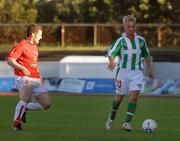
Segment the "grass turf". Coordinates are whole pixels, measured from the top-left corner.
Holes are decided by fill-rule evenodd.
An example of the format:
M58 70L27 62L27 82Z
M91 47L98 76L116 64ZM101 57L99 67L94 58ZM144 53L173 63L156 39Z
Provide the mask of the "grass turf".
M15 106L18 100L18 96L0 96L0 141L59 141L120 141L118 140L127 141L171 141L180 140L180 113L179 111L180 107L179 103L180 99L174 98L152 98L140 97L138 104L137 111L132 123L134 128L132 132L126 132L121 129L121 126L125 118L127 104L129 97L126 97L120 107L113 128L109 131L105 131L105 122L109 114L112 100L113 96L74 96L70 95L64 96L52 96L52 107L47 111L33 112L29 112L27 116L28 124L23 128L24 130L19 132L11 130L12 120ZM142 121L148 118L151 118L156 120L158 124L158 128L155 133L148 134L143 132L141 128Z

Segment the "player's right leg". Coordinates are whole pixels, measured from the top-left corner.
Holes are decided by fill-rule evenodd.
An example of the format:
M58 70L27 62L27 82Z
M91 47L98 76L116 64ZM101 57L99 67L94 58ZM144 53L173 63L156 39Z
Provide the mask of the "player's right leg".
M125 94L127 93L127 90L128 86L127 88L128 81L127 81L125 76L126 72L125 70L120 70L118 74L117 73L116 88L116 94L115 98L112 103L112 106L110 115L107 121L106 122L106 129L109 130L111 129L116 116L117 111L119 106L123 99Z
M111 129L116 116L117 111L120 104L123 99L124 95L122 95L116 94L115 98L113 100L112 105L111 112L108 119L107 118L106 125L106 129L109 130Z
M26 108L24 113L25 114L23 114L21 119L22 123L26 123L27 121L26 117L27 113L27 112Z
M26 91L26 94L22 94L22 97L16 106L14 118L13 129L16 130L21 130L21 124L22 118L26 110L26 107L27 103L30 99L29 95L28 97L28 93L29 93L31 92L29 88L26 87L25 89L24 87L24 91Z
M14 118L13 127L14 130L22 130L21 125L21 119L25 111L26 106L27 102L23 100L20 100L17 104L16 106Z
M23 129L21 127L21 123L23 115L26 109L26 106L30 99L32 94L31 93L31 85L29 80L25 77L26 78L22 77L18 80L17 87L18 88L20 95L20 99L16 106L14 117L13 128L15 130L19 130Z

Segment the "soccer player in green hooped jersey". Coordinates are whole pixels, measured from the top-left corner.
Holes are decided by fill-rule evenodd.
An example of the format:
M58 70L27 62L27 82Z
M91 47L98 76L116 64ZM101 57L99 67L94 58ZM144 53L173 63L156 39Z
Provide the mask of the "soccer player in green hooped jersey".
M147 74L150 79L153 79L152 62L152 60L148 49L144 38L140 36L135 32L136 18L130 15L128 15L123 17L123 21L124 33L113 43L111 47L108 51L107 54L109 59L108 70L113 71L115 67L115 57L119 57L119 61L118 68L116 74L116 85L115 98L113 99L111 111L107 121L106 122L106 129L109 130L111 129L119 106L123 99L125 94L129 93L130 95L130 99L127 108L127 115L125 121L122 126L122 130L123 129L127 131L131 131L132 127L130 123L135 113L138 97L142 87L143 81L142 62L142 58L144 58L144 63L145 61L147 69Z

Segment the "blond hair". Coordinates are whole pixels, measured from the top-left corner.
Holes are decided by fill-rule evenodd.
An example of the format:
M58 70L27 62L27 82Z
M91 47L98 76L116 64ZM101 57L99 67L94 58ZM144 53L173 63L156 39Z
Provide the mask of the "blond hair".
M28 26L27 31L27 37L31 35L32 33L36 33L40 30L44 30L43 29L42 25L38 24L32 24Z
M127 23L125 22L130 22L131 21L136 23L136 18L134 16L130 15L127 15L123 17L123 24Z

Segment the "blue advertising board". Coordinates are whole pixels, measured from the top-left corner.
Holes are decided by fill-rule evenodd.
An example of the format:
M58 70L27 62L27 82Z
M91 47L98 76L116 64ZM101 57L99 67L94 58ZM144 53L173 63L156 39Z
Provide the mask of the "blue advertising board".
M86 81L83 91L83 93L102 93L100 94L107 93L111 93L111 94L115 92L115 87L114 80L112 79L85 79Z
M0 92L12 92L14 88L15 84L15 78L11 77L0 77Z

